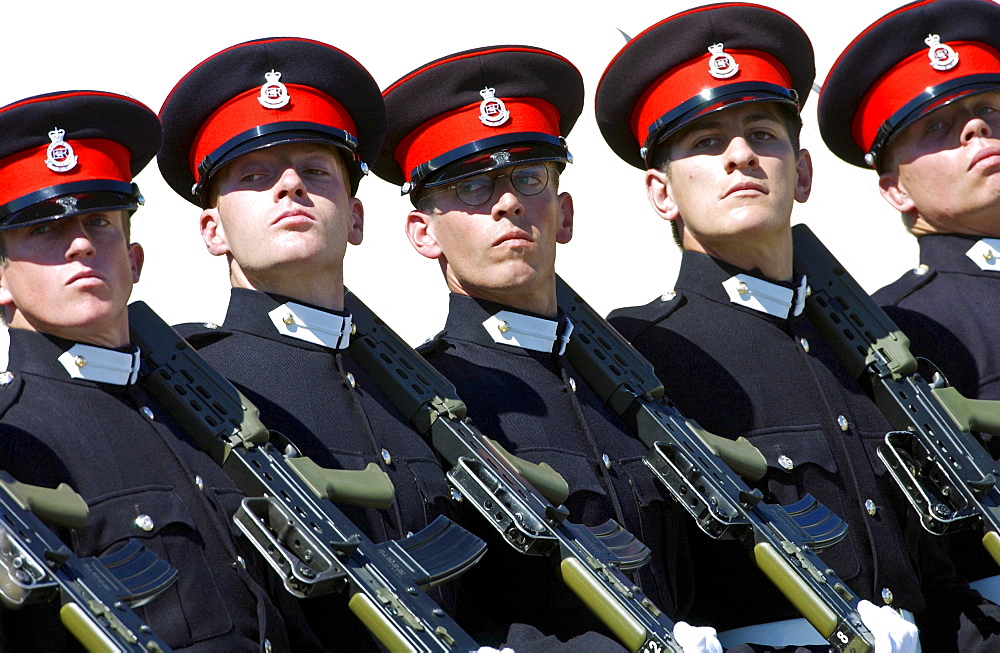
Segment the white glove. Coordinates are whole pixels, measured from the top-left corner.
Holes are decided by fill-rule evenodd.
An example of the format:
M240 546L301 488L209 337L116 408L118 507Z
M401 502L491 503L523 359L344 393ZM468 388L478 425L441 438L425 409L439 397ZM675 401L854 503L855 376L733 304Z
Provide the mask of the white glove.
M866 600L861 600L858 605L858 612L865 626L871 631L875 638L875 653L912 653L917 650L918 642L918 630L916 626L902 618L897 611L888 606L878 607Z
M508 647L499 650L488 646L483 646L476 650L475 653L515 653L514 650Z
M674 638L681 646L685 653L722 653L722 646L716 636L718 631L712 627L700 627L692 626L684 621L680 621L675 624L673 634Z

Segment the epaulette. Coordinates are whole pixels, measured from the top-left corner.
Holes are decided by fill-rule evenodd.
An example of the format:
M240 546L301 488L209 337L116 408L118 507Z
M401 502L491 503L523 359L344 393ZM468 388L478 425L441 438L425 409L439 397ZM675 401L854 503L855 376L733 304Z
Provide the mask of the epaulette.
M201 349L222 340L232 334L232 332L221 328L219 325L212 322L199 322L197 323L185 323L177 325L173 327L184 339L196 349Z
M444 340L446 334L446 330L442 330L434 336L423 343L415 347L416 351L424 357L437 353L448 345Z
M608 314L607 320L628 340L632 340L654 325L666 319L675 311L687 302L682 293L671 291L644 305L617 309Z
M21 394L23 387L23 377L19 374L8 371L0 372L0 418L2 418L6 413L18 400Z
M937 276L937 271L924 263L904 274L896 281L875 292L872 296L876 303L881 306L898 305L901 301L914 292L926 285Z

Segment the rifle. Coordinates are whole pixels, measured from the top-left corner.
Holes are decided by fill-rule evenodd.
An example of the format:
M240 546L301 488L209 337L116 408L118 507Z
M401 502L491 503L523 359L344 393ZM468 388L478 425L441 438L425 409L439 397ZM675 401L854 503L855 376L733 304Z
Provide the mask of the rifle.
M0 471L0 604L7 608L16 609L28 604L48 601L58 594L61 621L73 636L89 650L113 653L168 653L172 650L131 608L143 605L171 585L178 577L175 569L132 539L121 549L100 558L76 556L43 522L67 528L82 528L90 512L84 500L64 483L53 489L21 484L5 471Z
M128 309L133 341L140 347L144 375L143 386L204 451L222 467L246 496L233 520L275 570L290 593L299 598L345 591L350 609L383 645L392 651L423 652L461 652L477 650L480 646L422 591L462 574L484 555L486 544L442 515L421 531L399 540L375 544L343 514L333 501L384 509L392 503L394 490L387 476L374 463L361 471L324 469L306 457L296 457L293 445L284 455L260 420L258 409L143 302L133 302Z
M801 224L792 229L796 264L809 280L811 291L804 311L851 374L870 388L876 404L896 430L887 434L877 453L929 532L939 534L965 529L979 529L987 552L1000 564L1000 468L971 431L975 430L1000 435L1000 402L967 399L948 383L930 362L917 360L909 351L909 340L807 227Z
M847 525L810 495L787 507L764 502L760 489L752 489L741 479L759 480L766 474L766 462L758 450L742 436L735 441L712 434L682 414L673 402L668 399L652 365L561 279L557 277L557 303L573 322L575 331L565 353L575 369L612 411L629 426L650 450L644 463L696 521L701 530L713 538L740 541L758 567L836 651L864 653L874 650L874 638L857 613L858 597L815 553L841 540L847 534Z
M466 417L466 408L453 385L395 333L357 297L347 291L345 301L357 330L350 344L352 357L375 381L382 392L453 468L446 475L453 487L483 515L514 549L526 555L557 556L562 580L629 650L642 653L681 652L672 635L674 623L621 572L643 566L651 555L648 548L612 519L597 528L568 522L569 511L562 505L569 493L566 483L547 463L533 464L510 454L500 444L484 436Z

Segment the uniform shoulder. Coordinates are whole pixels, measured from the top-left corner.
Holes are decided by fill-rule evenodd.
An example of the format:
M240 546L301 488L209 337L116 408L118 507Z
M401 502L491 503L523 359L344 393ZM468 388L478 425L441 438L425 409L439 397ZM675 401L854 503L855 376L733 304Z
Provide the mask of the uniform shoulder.
M23 387L23 379L21 375L10 371L0 372L0 421L4 417L9 409L17 402L21 394Z
M449 344L446 339L447 331L443 330L415 348L418 353L425 358L429 358L442 353L448 348Z
M677 292L670 292L644 305L620 308L613 311L607 316L607 320L628 340L632 340L653 325L666 319L681 306L685 303L684 294Z
M929 283L937 276L936 270L925 265L921 265L905 273L897 280L875 292L872 296L879 306L893 306L898 304L904 299Z
M190 344L196 349L201 349L220 341L232 334L232 332L224 329L215 323L209 322L198 322L196 323L183 323L174 326L174 329Z

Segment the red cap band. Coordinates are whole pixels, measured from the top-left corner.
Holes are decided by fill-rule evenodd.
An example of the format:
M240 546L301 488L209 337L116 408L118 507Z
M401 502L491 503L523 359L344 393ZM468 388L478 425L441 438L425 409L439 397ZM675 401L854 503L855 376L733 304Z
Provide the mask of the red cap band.
M417 128L401 141L395 151L394 156L404 174L406 181L411 181L411 174L416 167L450 151L476 141L495 136L515 133L538 132L560 137L560 113L550 102L536 98L502 98L511 116L503 125L496 127L486 126L480 119L480 103L475 103L440 115Z
M637 101L631 116L630 127L639 144L646 142L649 127L665 114L705 90L723 87L730 84L752 81L768 82L786 88L793 88L791 77L782 64L774 57L762 51L738 50L724 50L739 66L738 72L732 77L721 79L711 76L709 63L713 55L708 52L669 71L654 82Z
M1000 73L1000 52L981 42L956 41L947 43L959 56L958 62L951 70L940 71L931 67L927 49L923 49L902 60L881 77L869 90L856 111L852 127L853 140L863 152L870 152L881 125L909 102L915 99L929 88L946 81L970 75L985 73Z
M41 146L16 153L0 161L0 177L9 181L0 185L0 206L24 196L49 187L72 182L100 180L112 180L128 183L132 181L130 166L131 154L126 147L116 142L104 139L67 140L77 158L76 166L65 172L52 171L46 164L48 146Z
M259 101L259 87L247 91L231 99L216 109L201 126L192 143L190 151L189 165L194 178L199 179L198 167L204 158L235 136L258 126L290 121L309 122L346 131L353 136L357 135L356 127L347 110L332 97L314 88L289 83L286 87L290 100L287 105L278 109L265 108Z

